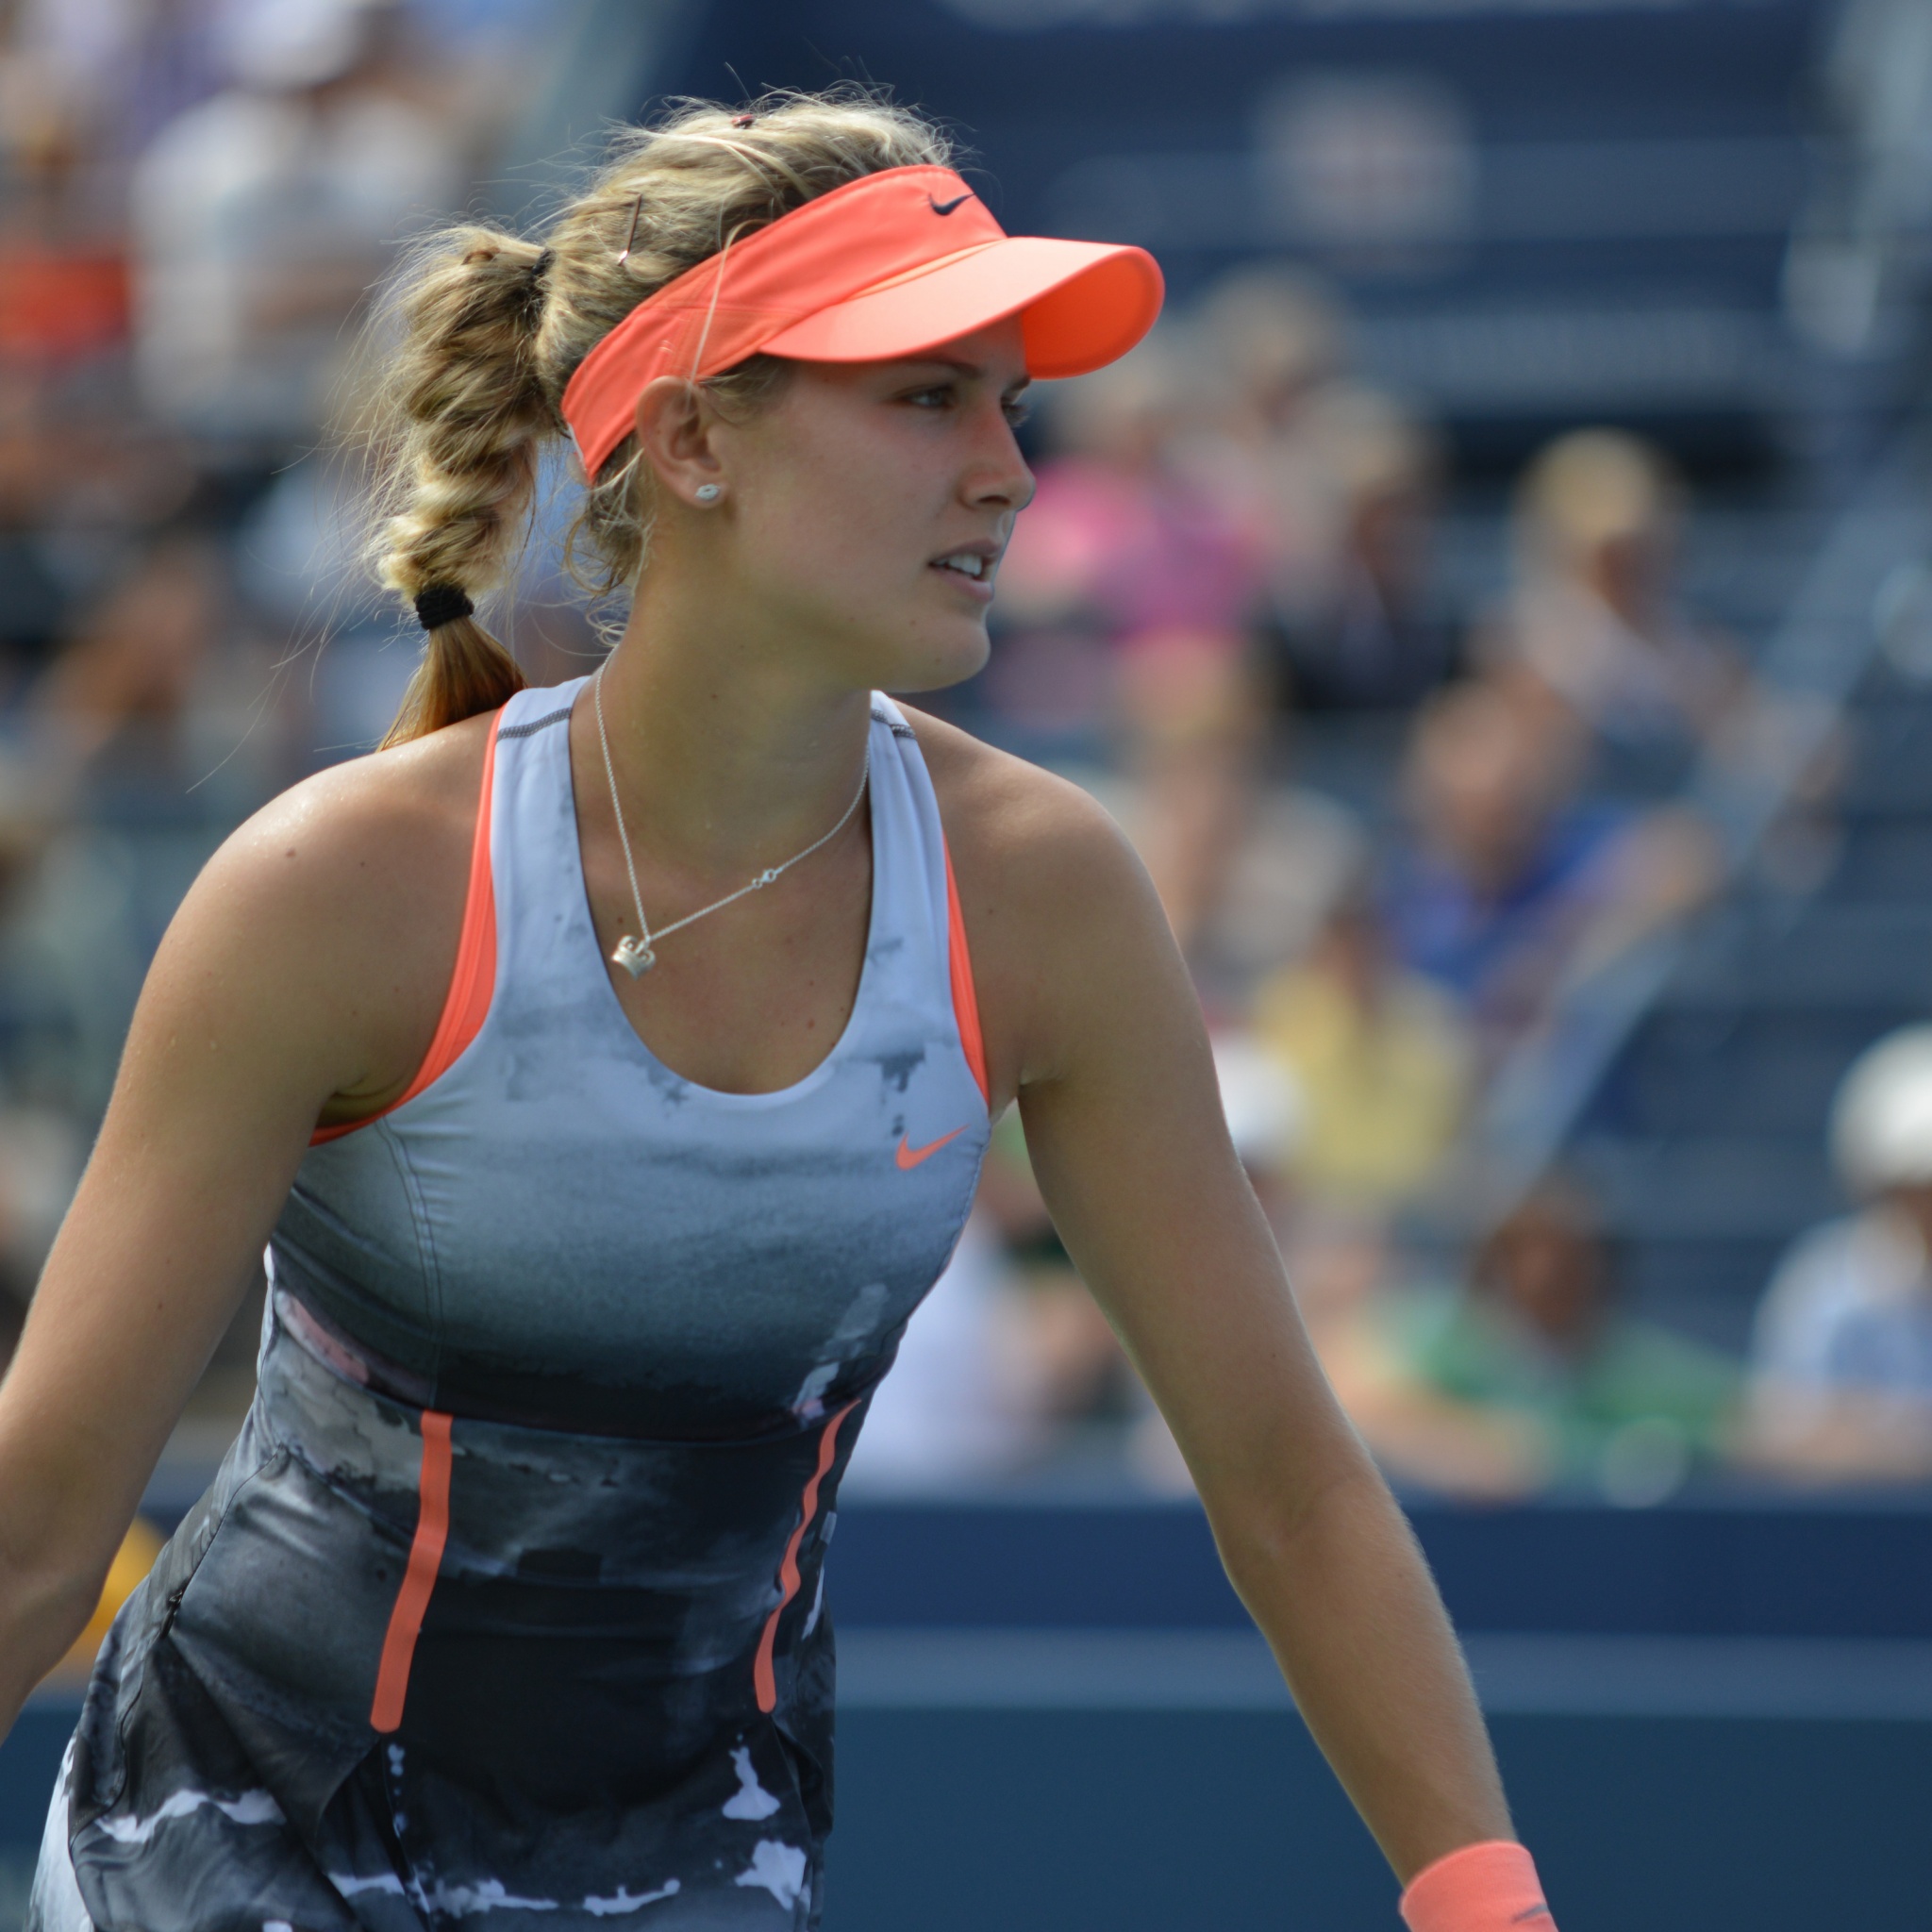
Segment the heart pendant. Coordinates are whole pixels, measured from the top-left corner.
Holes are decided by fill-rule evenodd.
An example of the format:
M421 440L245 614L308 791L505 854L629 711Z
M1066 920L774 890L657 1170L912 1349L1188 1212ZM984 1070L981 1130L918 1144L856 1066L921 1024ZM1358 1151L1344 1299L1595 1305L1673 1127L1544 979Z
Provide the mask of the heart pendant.
M621 940L611 957L612 962L626 970L634 979L650 970L655 964L655 953L647 943L634 937L627 936Z

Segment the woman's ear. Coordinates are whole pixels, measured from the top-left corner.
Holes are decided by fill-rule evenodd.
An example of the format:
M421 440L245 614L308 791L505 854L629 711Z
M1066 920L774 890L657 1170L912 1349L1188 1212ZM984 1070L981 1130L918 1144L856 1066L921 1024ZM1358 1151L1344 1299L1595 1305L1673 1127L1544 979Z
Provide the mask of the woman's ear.
M716 443L717 415L702 387L681 376L661 376L649 383L639 397L634 420L640 454L662 489L692 508L702 508L719 500L726 480Z

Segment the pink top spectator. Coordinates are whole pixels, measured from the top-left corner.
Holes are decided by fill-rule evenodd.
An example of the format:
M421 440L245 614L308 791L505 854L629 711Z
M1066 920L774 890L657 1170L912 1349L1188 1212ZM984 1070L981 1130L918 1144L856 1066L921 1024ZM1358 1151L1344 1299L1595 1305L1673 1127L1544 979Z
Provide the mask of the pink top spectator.
M1001 570L1002 591L1026 613L1063 619L1080 611L1101 619L1119 644L1185 636L1240 647L1261 590L1261 560L1256 537L1208 492L1169 470L1132 472L1086 457L1065 457L1047 465L1041 475L1037 494L1020 522Z

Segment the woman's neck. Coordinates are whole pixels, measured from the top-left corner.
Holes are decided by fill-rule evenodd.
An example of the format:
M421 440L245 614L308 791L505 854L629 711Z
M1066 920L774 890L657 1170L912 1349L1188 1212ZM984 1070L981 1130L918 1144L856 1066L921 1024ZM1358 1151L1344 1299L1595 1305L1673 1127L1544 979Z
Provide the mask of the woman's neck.
M730 875L776 862L821 834L844 808L858 779L870 710L870 692L833 681L809 664L811 654L774 636L769 618L731 610L723 598L687 599L662 579L636 600L624 636L602 675L602 701L612 762L626 821L639 831L647 826L657 858L705 874Z

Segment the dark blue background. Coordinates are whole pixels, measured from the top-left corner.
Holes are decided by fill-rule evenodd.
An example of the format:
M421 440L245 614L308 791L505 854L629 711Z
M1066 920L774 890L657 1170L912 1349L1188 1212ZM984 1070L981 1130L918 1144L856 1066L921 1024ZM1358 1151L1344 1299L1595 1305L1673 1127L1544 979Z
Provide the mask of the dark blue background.
M1097 155L1235 150L1248 146L1258 98L1286 74L1306 72L1434 75L1462 99L1476 143L1760 136L1800 140L1812 115L1810 67L1823 10L1808 0L1684 5L1645 9L1348 20L1293 18L1074 25L1024 34L979 28L933 0L736 0L703 9L659 76L659 92L733 97L772 86L819 88L844 77L889 84L900 99L949 118L979 153L988 202L1012 232L1050 227L1052 185L1066 170ZM1531 290L1552 285L1658 289L1770 304L1784 246L1781 234L1741 241L1481 244L1445 274L1403 291L1357 290L1386 306L1411 307L1473 288ZM1177 294L1232 259L1225 252L1165 248L1161 255Z
M1932 1640L1932 1513L1922 1503L1796 1506L1785 1498L1626 1512L1582 1506L1485 1510L1420 1506L1410 1513L1457 1626L1468 1631ZM841 1512L828 1587L840 1624L1137 1628L1241 1627L1247 1619L1221 1570L1204 1515L1195 1507L872 1507Z

